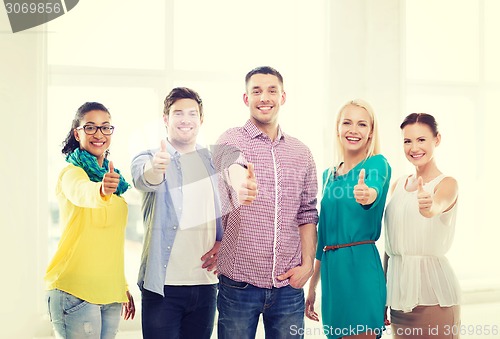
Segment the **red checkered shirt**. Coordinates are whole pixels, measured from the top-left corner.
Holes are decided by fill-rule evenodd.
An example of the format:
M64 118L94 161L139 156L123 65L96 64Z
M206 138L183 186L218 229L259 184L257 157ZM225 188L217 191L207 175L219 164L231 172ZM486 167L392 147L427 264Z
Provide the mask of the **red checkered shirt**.
M316 207L318 190L315 164L310 149L297 139L285 134L279 129L277 138L273 141L249 120L243 127L229 129L219 138L214 157L215 163L221 173L232 164L238 163L244 166L249 162L254 164L258 191L257 199L250 206L242 206L238 204L235 192L221 177L220 183L224 233L219 253L218 272L234 280L245 282L261 288L283 287L289 284L289 280L279 281L278 276L301 264L301 244L298 226L306 224L317 224L318 214Z

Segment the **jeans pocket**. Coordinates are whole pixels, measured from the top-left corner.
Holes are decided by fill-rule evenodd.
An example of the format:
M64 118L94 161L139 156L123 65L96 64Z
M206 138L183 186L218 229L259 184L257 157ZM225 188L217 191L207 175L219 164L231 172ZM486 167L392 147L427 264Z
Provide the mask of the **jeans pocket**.
M79 310L84 307L89 303L68 293L64 292L64 305L63 312L66 314L70 314Z
M50 296L47 296L47 312L50 320L52 323L52 317L50 309Z
M220 275L219 280L219 286L222 286L230 288L238 289L242 290L247 288L249 285L249 284L245 282L241 282L235 281L223 275Z
M165 297L159 294L148 290L143 288L141 291L141 298L144 302L144 300L153 301L162 301L164 298Z
M285 287L288 287L292 289L292 290L299 291L303 291L303 287L297 288L296 288L290 284L289 284Z

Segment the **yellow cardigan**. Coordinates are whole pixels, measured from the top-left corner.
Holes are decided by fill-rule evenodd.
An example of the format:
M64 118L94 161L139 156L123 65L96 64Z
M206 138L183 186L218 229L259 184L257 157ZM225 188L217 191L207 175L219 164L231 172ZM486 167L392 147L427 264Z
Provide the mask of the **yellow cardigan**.
M64 227L57 250L46 271L45 279L47 290L56 289L64 291L93 304L105 304L128 301L126 294L127 288L124 272L124 247L125 231L127 220L128 208L124 199L114 194L103 198L100 194L101 182L92 182L84 170L71 164L62 170L57 183L56 194L59 202L61 227Z

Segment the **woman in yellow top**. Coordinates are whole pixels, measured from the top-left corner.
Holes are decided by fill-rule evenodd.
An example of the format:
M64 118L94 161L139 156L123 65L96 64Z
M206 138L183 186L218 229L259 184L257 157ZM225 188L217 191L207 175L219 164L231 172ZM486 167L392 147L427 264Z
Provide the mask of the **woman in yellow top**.
M135 312L133 299L128 290L124 272L124 240L128 209L127 205L121 194L128 189L129 185L110 161L106 159L114 128L111 124L111 115L103 104L88 101L77 110L71 129L63 143L62 153L66 155L66 161L70 163L60 173L56 189L60 212L60 219L64 229L56 252L49 265L45 276L48 292L49 315L57 338L114 338L118 329L121 312L125 319L133 319Z

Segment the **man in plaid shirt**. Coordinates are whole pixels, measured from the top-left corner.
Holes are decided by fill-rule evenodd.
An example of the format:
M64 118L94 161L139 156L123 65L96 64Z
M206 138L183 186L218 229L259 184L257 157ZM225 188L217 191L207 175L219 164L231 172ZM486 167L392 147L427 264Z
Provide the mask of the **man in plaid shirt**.
M246 76L246 92L243 96L244 104L250 108L250 118L244 126L230 129L219 138L214 160L224 179L220 180L224 233L218 257L219 286L218 303L218 338L254 338L259 318L262 313L267 338L297 338L297 332L304 328L304 296L302 288L313 273L313 264L316 247L316 225L318 220L317 203L317 181L315 164L310 149L298 140L283 132L278 123L279 108L286 102L282 75L274 68L265 66L253 69Z

